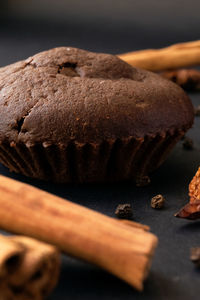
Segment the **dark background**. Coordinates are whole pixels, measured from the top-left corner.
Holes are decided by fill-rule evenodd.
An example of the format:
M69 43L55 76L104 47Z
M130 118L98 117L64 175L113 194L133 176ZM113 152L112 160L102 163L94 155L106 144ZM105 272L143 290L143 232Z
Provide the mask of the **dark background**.
M200 3L198 0L170 0L166 1L162 0L117 0L113 1L109 0L19 0L0 0L0 66L18 60L42 50L57 46L61 46L65 45L79 47L93 51L113 53L119 53L138 49L154 47L163 47L173 43L199 39L200 17L199 19Z
M49 300L81 299L93 300L106 299L110 300L135 299L199 299L200 289L200 273L192 264L189 259L189 251L191 246L200 246L200 221L193 222L174 218L173 214L188 201L188 184L198 168L200 157L200 137L199 132L200 118L196 118L194 128L187 134L194 139L194 150L188 151L183 149L182 142L179 142L164 165L152 175L152 181L149 187L137 188L130 184L104 185L88 185L74 186L54 185L29 179L19 175L11 174L1 165L0 172L4 174L32 184L75 202L92 208L108 215L114 216L114 210L118 203L131 203L134 210L134 220L150 225L152 231L158 235L159 243L153 263L150 275L145 284L144 293L139 293L124 283L110 275L92 266L67 257L63 257L61 277L57 288ZM173 43L199 39L200 17L199 19L200 1L160 1L152 0L130 1L117 1L45 0L0 0L0 66L2 66L27 57L42 50L58 46L72 46L99 52L120 53L138 49L163 47ZM153 210L150 206L150 198L159 193L163 194L167 200L165 209L159 211ZM200 93L190 95L195 105L200 104Z

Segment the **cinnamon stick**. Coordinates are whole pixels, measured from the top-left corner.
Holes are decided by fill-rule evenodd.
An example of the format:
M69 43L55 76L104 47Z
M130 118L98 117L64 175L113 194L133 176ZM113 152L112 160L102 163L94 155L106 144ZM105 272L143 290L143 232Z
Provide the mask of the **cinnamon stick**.
M165 48L157 49L151 49L136 51L131 52L118 55L121 59L125 61L131 65L137 67L152 71L158 71L169 70L187 67L196 65L200 65L200 40L196 41L176 44Z
M8 300L12 299L19 300L42 300L47 297L56 285L58 278L60 262L58 250L54 247L45 243L33 239L28 237L20 236L5 237L0 235L0 287L0 300Z
M157 237L144 229L124 224L114 219L94 211L35 188L29 185L1 176L0 177L0 228L9 231L34 237L38 239L57 246L59 249L68 254L95 264L122 279L139 290L143 290L143 281L148 274L152 258L157 242Z
M122 219L118 221L123 223L134 228L139 228L144 230L145 231L150 231L150 227L146 225L142 224L140 224L140 223L125 219Z

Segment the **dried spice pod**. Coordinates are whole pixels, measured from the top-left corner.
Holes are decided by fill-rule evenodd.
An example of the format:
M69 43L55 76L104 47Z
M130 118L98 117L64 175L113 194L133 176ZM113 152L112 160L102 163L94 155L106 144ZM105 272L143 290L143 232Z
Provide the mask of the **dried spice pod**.
M200 202L200 168L199 166L198 170L192 180L190 184L189 185L189 189L190 203L192 203L196 201L197 200L199 200Z
M190 91L199 91L200 89L200 72L199 70L191 69L177 69L179 70L168 71L161 73L161 77L162 76L174 82L179 85L184 89Z
M199 202L198 200L193 203L189 203L184 206L179 212L174 215L177 217L184 218L188 219L193 220L200 218L200 200Z
M185 218L193 220L200 218L200 166L197 172L189 185L189 193L190 199L189 203L184 206L179 212L175 214L176 217Z

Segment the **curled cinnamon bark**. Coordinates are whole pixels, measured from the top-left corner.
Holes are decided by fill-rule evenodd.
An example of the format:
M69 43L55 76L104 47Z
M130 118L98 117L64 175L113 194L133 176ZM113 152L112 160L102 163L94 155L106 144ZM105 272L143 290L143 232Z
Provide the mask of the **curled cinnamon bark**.
M200 217L200 166L197 172L189 185L189 193L190 199L189 203L184 206L179 212L174 215L177 217L182 218L186 218L192 220L199 219Z
M178 70L169 71L163 72L162 71L161 76L166 78L174 82L180 86L184 89L190 91L196 91L200 90L200 72L199 70L191 69L180 69Z
M0 300L43 300L48 296L57 283L60 263L59 254L55 247L28 237L20 236L5 237L0 235Z
M2 281L2 278L5 278L9 276L10 272L16 269L22 261L23 260L24 250L24 246L20 244L18 244L14 242L10 239L9 238L2 235L0 235L0 281Z

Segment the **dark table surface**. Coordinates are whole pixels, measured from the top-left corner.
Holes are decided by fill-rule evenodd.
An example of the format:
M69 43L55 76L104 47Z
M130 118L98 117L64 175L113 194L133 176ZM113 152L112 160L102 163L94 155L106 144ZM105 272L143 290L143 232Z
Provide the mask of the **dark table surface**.
M199 299L200 289L200 273L189 260L190 246L200 246L200 222L176 219L173 214L188 201L188 185L198 167L200 160L200 137L199 133L200 119L196 117L194 127L186 134L194 140L194 150L183 149L181 140L176 146L167 160L151 177L151 184L144 188L137 188L132 184L92 185L82 185L78 186L50 184L11 173L0 164L0 173L5 175L31 184L80 204L114 217L114 212L118 203L131 203L134 210L134 220L149 225L151 229L159 238L159 244L153 262L150 274L145 284L144 292L140 293L109 274L93 266L65 256L62 263L62 269L59 284L48 300L82 299L92 300L107 299L115 299L119 300L126 299ZM170 42L181 42L174 37L160 36L160 39L142 39L140 34L134 41L130 39L132 30L118 29L113 29L111 25L108 30L104 29L88 27L86 31L83 27L80 32L76 26L70 31L68 26L64 27L60 25L56 28L52 25L44 27L40 23L33 27L28 21L26 24L18 22L13 23L7 20L1 22L0 37L0 65L2 66L33 54L41 50L62 45L70 45L92 50L116 53L147 47L161 47ZM166 207L161 210L153 210L150 206L150 198L159 193L163 194L166 198ZM200 93L190 95L195 106L200 104ZM99 35L94 35L97 29Z

